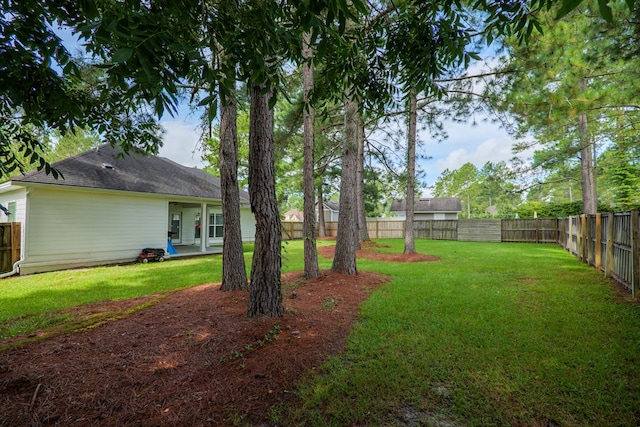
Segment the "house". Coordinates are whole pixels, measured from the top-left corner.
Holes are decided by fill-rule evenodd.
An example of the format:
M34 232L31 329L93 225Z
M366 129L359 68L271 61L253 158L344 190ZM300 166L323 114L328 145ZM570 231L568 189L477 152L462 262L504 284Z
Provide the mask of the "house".
M223 231L220 180L201 170L180 165L168 159L137 152L122 156L119 150L108 145L107 144L54 164L64 177L57 180L41 171L34 171L0 184L0 204L8 208L10 215L0 212L0 221L16 221L22 223L21 258L17 266L21 274L25 274L70 268L134 261L143 248L161 248L167 251L172 245L179 255L187 253L204 253L221 244ZM253 241L255 233L255 221L249 207L249 199L246 192L241 192L241 224L243 241Z
M414 211L414 220L441 220L458 219L458 215L462 210L461 199L457 198L421 198L415 200ZM406 218L406 199L401 200L393 200L391 207L391 213L400 218Z
M339 209L339 203L331 201L323 201L324 220L328 222L334 221L338 221Z
M303 222L304 218L303 212L297 209L291 209L284 214L284 221L287 222Z

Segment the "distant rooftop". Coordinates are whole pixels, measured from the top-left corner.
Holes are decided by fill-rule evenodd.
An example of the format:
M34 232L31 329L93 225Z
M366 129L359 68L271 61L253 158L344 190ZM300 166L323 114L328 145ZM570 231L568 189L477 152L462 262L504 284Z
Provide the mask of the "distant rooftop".
M416 213L431 212L458 212L462 211L461 199L453 197L449 198L425 198L415 199L414 212ZM391 206L391 211L394 212L406 211L406 199L394 200Z

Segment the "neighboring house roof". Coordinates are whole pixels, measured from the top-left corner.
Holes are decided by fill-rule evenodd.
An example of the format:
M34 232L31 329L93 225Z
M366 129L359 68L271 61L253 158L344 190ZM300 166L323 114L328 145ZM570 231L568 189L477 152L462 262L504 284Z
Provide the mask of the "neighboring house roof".
M453 198L423 198L415 200L414 213L431 212L459 212L462 210L461 199L451 197ZM392 203L391 208L391 212L406 211L406 199L401 200L394 200Z
M324 207L336 212L339 211L339 203L337 202L329 201L325 201L324 203Z
M17 184L27 184L32 183L84 188L102 189L214 199L221 199L220 179L199 169L183 166L165 158L132 151L120 157L121 150L106 144L96 148L53 164L52 166L61 172L64 178L55 179L51 174L47 175L44 171L35 171L13 178L11 182ZM241 191L240 198L248 201L248 193Z
M297 209L291 209L284 214L284 217L285 221L295 221L302 222L304 217L303 212L302 212Z

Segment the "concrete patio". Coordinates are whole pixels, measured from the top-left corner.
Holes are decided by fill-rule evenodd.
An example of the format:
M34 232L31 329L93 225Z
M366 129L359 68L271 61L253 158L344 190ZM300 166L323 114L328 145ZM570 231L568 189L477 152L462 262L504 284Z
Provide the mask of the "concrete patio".
M205 252L201 251L200 245L174 245L174 249L179 253L175 254L167 254L167 258L172 258L189 257L209 255L218 254L222 254L222 247L220 246L207 247Z

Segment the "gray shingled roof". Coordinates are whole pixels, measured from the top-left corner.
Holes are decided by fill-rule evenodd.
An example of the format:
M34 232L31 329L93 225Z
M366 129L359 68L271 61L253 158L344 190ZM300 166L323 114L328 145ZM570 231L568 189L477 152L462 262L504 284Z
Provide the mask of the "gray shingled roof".
M34 171L12 179L13 183L35 183L74 187L102 189L213 199L221 199L220 179L201 170L180 165L168 159L138 152L131 152L123 157L118 157L120 150L107 144L51 165L63 173L64 179L57 180L41 171ZM248 200L247 192L241 192L241 199Z
M329 201L325 201L324 203L325 207L326 207L333 211L339 211L339 202Z
M423 198L415 200L414 213L431 212L459 212L462 210L461 199L453 197L451 198ZM393 200L391 207L391 211L395 212L400 211L406 211L406 202L404 198L403 200Z

